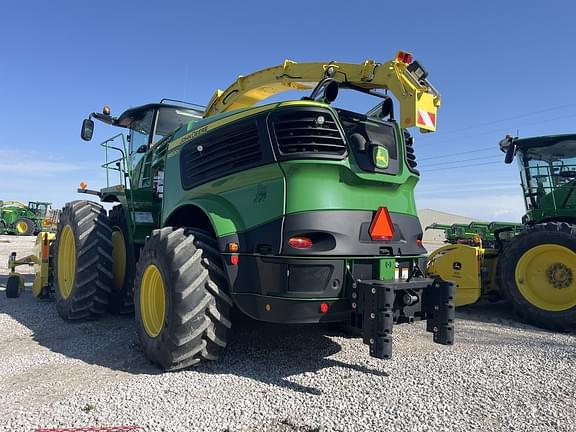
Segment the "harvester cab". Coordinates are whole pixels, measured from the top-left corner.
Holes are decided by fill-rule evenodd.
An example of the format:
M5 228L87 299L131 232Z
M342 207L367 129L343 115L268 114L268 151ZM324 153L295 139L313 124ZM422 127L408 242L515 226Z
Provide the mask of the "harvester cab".
M513 158L517 157L527 213L523 218L523 222L529 224L545 220L564 219L576 219L576 135L557 135L552 136L528 138L524 139L513 138L509 136L500 142L501 149L507 153L506 162L511 163Z
M371 60L356 64L335 62L299 63L290 61L240 78L224 91L217 91L205 109L173 102L135 107L114 118L108 108L84 120L81 135L86 141L93 136L94 118L129 130L127 139L122 133L104 142L108 187L90 191L85 184L78 191L98 196L101 201L116 204L108 214L101 205L91 201L70 202L63 210L54 247L54 279L58 313L68 320L98 317L108 308L135 311L139 337L148 358L166 369L177 369L217 358L226 344L232 307L257 320L282 323L348 322L361 329L372 355L383 359L391 356L393 325L424 319L437 344L453 343L453 284L423 276L418 264L426 256L413 191L419 179L412 139L406 128L417 127L423 132L435 132L440 96L428 80L426 70L405 51L391 60L381 64ZM365 114L334 107L341 89L377 98L376 107ZM287 89L307 92L303 98L255 105ZM118 180L110 184L109 173L118 172ZM77 256L94 265L76 265ZM113 150L120 157L108 159Z
M124 180L127 176L131 183L129 187L136 189L143 186L149 186L151 178L150 173L143 169L145 165L150 165L149 157L145 157L149 150L154 148L161 142L166 140L176 131L182 127L191 128L194 123L202 118L203 111L201 106L168 99L164 99L157 103L148 104L129 109L117 117L112 117L110 107L105 106L101 113L94 112L82 122L81 138L86 141L90 141L93 135L94 125L93 118L113 126L127 129L127 134L118 134L100 144L106 149L106 160L104 166L107 172L107 187L111 186L110 182L109 171L114 170L120 172L119 185L126 185ZM120 152L120 158L109 158L113 151Z

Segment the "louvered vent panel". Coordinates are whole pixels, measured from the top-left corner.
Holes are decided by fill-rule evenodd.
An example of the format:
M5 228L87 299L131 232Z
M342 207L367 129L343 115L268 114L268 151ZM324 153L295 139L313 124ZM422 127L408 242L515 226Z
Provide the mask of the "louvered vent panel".
M206 139L194 141L186 145L182 152L181 159L182 183L186 189L238 171L259 165L262 160L262 151L256 122L239 127L229 128L221 133L215 133Z
M277 114L273 121L273 128L280 153L284 155L291 155L297 153L303 153L308 154L312 153L335 156L340 156L346 154L346 144L340 131L334 119L331 114L324 112L317 112L309 110L303 111L290 111Z

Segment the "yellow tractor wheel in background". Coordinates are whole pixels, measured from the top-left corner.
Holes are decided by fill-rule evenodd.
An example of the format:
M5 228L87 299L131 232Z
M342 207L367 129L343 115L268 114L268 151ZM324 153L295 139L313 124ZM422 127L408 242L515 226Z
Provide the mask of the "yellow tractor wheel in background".
M571 250L566 247L555 244L544 244L530 249L521 256L517 264L515 272L516 285L523 296L534 306L547 311L555 312L568 310L576 306L576 252Z
M133 292L133 288L136 260L136 249L134 245L130 243L129 238L128 226L123 207L120 205L116 205L109 211L109 223L112 228L111 240L112 244L112 271L114 283L109 298L109 304L108 308L110 312L120 314L130 314L134 312Z
M18 218L15 223L16 234L19 236L24 236L33 235L36 228L35 222L30 219L26 218Z
M530 323L553 330L572 331L576 329L576 226L565 223L545 223L532 227L504 244L504 249L499 259L497 274L499 286L505 296L511 303L516 313Z
M56 297L56 309L61 317L68 320L94 319L105 312L108 301L108 297L113 285L112 276L112 244L111 240L112 231L108 223L106 212L99 204L89 201L76 201L66 204L61 214L55 241L53 245L53 281Z
M62 299L68 299L74 286L76 271L76 253L77 255L74 233L71 226L67 224L63 226L59 234L59 246L57 256L57 269L58 290Z

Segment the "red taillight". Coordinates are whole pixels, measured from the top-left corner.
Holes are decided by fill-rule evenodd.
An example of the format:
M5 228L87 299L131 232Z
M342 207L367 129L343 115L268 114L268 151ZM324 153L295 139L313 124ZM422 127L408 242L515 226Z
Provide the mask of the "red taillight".
M288 240L288 244L292 247L298 249L308 249L312 247L313 243L311 239L306 237L298 236L297 237L293 237Z
M394 233L394 229L389 212L386 207L380 207L377 212L370 226L369 231L370 236L372 240L392 240Z
M230 257L230 261L232 265L238 265L239 261L239 256L235 255L233 255Z
M327 313L329 309L329 305L327 303L323 303L320 305L320 309L321 313Z
M399 63L400 62L407 64L411 64L413 61L413 55L410 53L402 51L399 51L397 54L396 59Z

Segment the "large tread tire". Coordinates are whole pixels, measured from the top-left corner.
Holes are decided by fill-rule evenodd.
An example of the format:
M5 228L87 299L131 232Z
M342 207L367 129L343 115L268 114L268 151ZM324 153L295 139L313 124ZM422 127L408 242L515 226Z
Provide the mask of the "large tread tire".
M536 225L519 234L506 244L498 261L497 270L497 276L498 284L504 296L510 303L515 313L524 321L535 326L555 331L574 331L576 327L576 306L562 311L551 311L537 307L525 298L517 286L515 272L520 259L528 250L541 245L559 245L576 252L576 226L563 222L551 222ZM572 284L576 284L576 274L573 274Z
M16 219L15 225L16 227L19 223L26 224L26 230L22 232L17 231L17 235L20 236L29 236L34 235L36 229L36 225L34 221L28 218L23 217Z
M114 279L113 288L109 300L109 312L116 314L124 314L126 315L134 313L133 287L137 256L135 247L129 243L129 236L124 209L121 205L116 205L109 211L109 220L112 231L112 236L121 235L123 239L125 252L124 263L124 275L121 281L117 281L115 262L113 262L113 273ZM113 260L116 253L113 247Z
M214 238L206 232L191 229L166 227L161 229L154 230L142 249L136 269L135 288L136 319L139 339L146 356L154 363L167 370L178 370L209 361L217 360L227 343L227 334L231 327L230 314L233 303L228 293L228 282L223 267L223 261ZM141 296L143 275L147 268L152 265L158 268L163 280L165 296L165 312L161 330L156 337L152 337L147 333L142 318L142 300Z
M88 320L98 318L106 311L112 284L112 255L111 230L105 209L100 205L91 201L76 201L66 204L62 211L54 244L53 263L53 276L56 298L56 310L64 320ZM61 289L67 282L63 280L64 274L60 275L59 267L60 261L64 259L65 254L60 252L62 247L62 234L65 227L70 227L74 241L73 251L75 258L75 265L70 266L73 280L69 294L65 296L66 289Z

